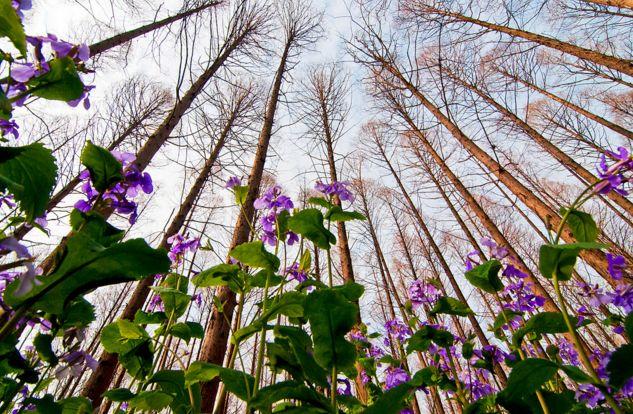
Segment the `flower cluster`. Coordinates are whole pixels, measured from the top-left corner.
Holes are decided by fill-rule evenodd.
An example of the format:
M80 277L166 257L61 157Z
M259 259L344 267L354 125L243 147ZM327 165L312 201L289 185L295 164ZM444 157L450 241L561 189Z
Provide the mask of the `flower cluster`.
M428 305L432 306L438 300L442 293L434 283L428 281L416 279L409 287L408 292L409 298L414 308L423 305Z
M200 239L198 238L189 237L186 235L176 234L169 237L167 241L170 245L170 249L168 255L171 260L173 264L179 264L187 251L194 253L200 246Z
M385 328L388 334L394 338L400 341L404 341L409 338L412 334L411 328L403 322L396 319L390 320L385 323Z
M278 243L277 224L277 219L280 213L284 211L291 211L294 207L292 200L281 193L281 187L277 185L270 188L260 197L255 200L254 205L255 209L263 211L260 220L262 231L261 240L268 245L274 246ZM295 233L288 231L286 235L278 235L287 237L286 242L290 245L296 243L299 239Z
M134 224L138 216L138 205L133 199L142 193L149 194L153 193L153 185L151 177L148 173L140 171L134 162L136 157L132 154L115 151L111 151L112 155L122 164L124 171L124 179L105 191L101 198L109 203L110 207L115 210L118 214L125 215L129 215L129 219L130 224ZM74 207L83 212L88 212L99 198L99 192L92 187L90 179L90 174L88 170L85 170L80 173L80 178L85 181L81 188L87 199L76 202Z
M633 170L633 158L626 148L622 147L618 147L616 152L609 151L609 155L617 161L613 165L609 166L604 154L602 154L598 169L599 176L602 181L596 185L594 192L598 194L606 194L612 191L624 196L629 195L624 186L630 179L625 177L625 173Z
M36 278L41 273L41 269L37 268L33 263L34 259L28 250L28 248L13 237L8 237L0 240L0 251L14 252L17 258L25 261L23 265L26 267L26 271L22 272L4 272L0 273L0 278L3 282L2 287L2 292L6 286L16 278L19 280L19 284L13 295L22 296L29 292L34 287L40 285L43 283Z
M332 197L336 196L339 200L353 202L354 200L354 195L348 188L351 184L348 182L342 182L336 181L330 184L325 184L320 181L316 182L315 189L325 195Z
M20 61L16 59L4 59L3 62L9 62L9 75L6 82L0 87L0 91L7 99L12 108L24 106L30 95L30 88L29 84L33 79L47 74L51 69L48 57L59 58L67 58L72 59L76 67L82 69L90 56L89 47L85 44L75 45L60 39L56 36L50 33L45 36L26 36L26 40L32 48L33 61ZM0 135L5 136L12 135L14 139L19 139L19 125L12 119L1 119L0 124ZM85 86L82 95L78 98L67 103L73 108L83 101L83 105L86 109L90 109L89 93L95 86ZM31 9L32 5L30 0L12 0L12 5L19 17L23 18L23 11Z
M409 373L405 370L401 368L397 367L388 367L386 371L385 382L385 389L387 390L395 387L410 380L411 378Z
M285 273L288 277L289 279L294 280L300 283L305 282L308 278L308 277L305 271L301 269L299 263L295 262L293 264L285 269Z

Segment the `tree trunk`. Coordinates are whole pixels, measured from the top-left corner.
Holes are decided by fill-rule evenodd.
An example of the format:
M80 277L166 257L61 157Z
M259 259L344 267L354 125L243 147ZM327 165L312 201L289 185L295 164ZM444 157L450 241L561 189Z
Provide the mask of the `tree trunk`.
M449 77L466 89L473 92L498 111L507 119L519 127L527 135L531 138L548 153L557 160L574 175L576 174L588 185L596 183L599 179L568 155L553 144L539 133L526 122L495 100L489 95L474 85L461 79L449 71L445 67L445 71ZM633 202L611 190L607 196L630 215L633 216Z
M546 224L556 229L561 223L561 218L555 211L531 193L531 191L527 188L467 136L436 106L412 84L393 65L383 61L382 65L406 87L420 102L453 136L466 150L483 164L511 191ZM598 250L583 250L579 255L606 280L613 282L608 272L605 254ZM562 239L570 243L575 241L571 233L567 228L562 231Z
M529 88L543 95L565 107L570 109L603 126L633 141L633 132L619 125L593 113L546 90L536 85L497 67L496 66L496 71L516 82L520 83Z
M249 223L254 219L254 202L259 193L261 181L269 146L277 106L290 48L290 41L285 46L274 79L267 105L263 125L259 137L255 157L249 177L247 195L242 207L244 211L238 217L230 247L231 249L249 240L250 228ZM200 351L199 360L216 364L222 364L225 356L230 330L230 325L237 302L235 294L227 286L223 286L218 289L216 296L223 305L223 313L214 307L208 321ZM218 379L202 384L202 412L212 412L218 388ZM261 342L266 342L264 337Z
M166 248L168 244L168 238L179 232L193 208L225 144L236 117L237 113L233 112L223 129L217 143L195 181L164 234L160 244L161 248ZM100 405L104 393L110 385L118 364L118 356L104 351L99 359L99 363L84 387L83 394L91 400L94 407ZM138 282L119 319L133 320L137 311L141 310L150 292L150 288L155 280L151 276Z
M223 2L221 1L211 1L209 2L174 15L125 32L100 41L89 46L90 52L90 56L93 57L110 49L126 43L138 37L175 22L186 18L190 16L201 12L211 7L217 6Z
M628 75L633 77L633 62L585 48L553 38L523 30L509 27L477 19L454 12L440 9L426 5L420 5L421 9L412 11L424 14L429 13L449 17L461 22L470 23L481 27L508 35L512 37L516 37L542 45L576 57L596 63Z

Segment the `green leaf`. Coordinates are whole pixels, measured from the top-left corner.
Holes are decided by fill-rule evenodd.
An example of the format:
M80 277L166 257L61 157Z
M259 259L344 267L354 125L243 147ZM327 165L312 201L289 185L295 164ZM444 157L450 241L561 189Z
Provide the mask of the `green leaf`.
M190 365L185 374L185 383L189 385L201 382L208 382L219 376L222 382L228 391L232 393L242 400L246 401L250 392L253 388L254 382L254 377L243 372L200 361L196 361Z
M32 288L29 292L22 296L14 295L20 281L15 281L8 286L4 294L5 302L14 307L29 301L36 301L32 306L36 309L42 310L52 314L61 314L64 309L64 305L78 296L98 287L124 282L132 281L168 271L171 263L164 249L153 249L142 239L133 239L106 248L95 240L88 229L84 229L68 238L65 254L62 261L55 271L50 275L37 277L41 284Z
M340 372L353 367L356 356L355 346L346 340L345 336L355 324L358 310L357 306L339 293L331 289L317 290L308 296L305 305L305 314L309 321L314 341L314 356L318 364L328 371L335 365Z
M81 162L89 171L92 184L97 191L102 192L109 188L113 185L123 180L122 165L107 149L94 145L91 141L87 141L80 158Z
M513 343L518 346L522 341L525 336L529 333L533 333L537 335L546 334L564 333L568 332L567 325L566 325L562 314L558 312L542 312L533 316L519 329L513 334ZM571 322L575 327L578 323L578 318L570 315L569 316Z
M121 402L128 401L136 395L127 388L115 388L117 389L112 389L105 392L104 396L112 401L117 402Z
M207 287L231 285L230 281L234 281L238 278L239 266L232 264L219 264L203 271L196 275L192 280L193 284L198 287ZM232 284L235 285L235 282Z
M183 315L186 311L191 301L191 296L182 292L181 290L168 287L154 286L150 288L159 294L164 306L165 313L167 316L175 319Z
M134 320L135 323L140 325L161 324L168 319L164 312L153 312L149 313L142 310L138 310L135 315Z
M329 250L331 244L336 244L336 237L327 229L323 226L323 215L318 209L310 208L298 212L288 219L288 228L292 231L315 243L319 247L323 249Z
M54 158L49 150L39 143L35 143L26 146L18 147L0 147L0 191L8 190L20 204L20 210L26 215L26 219L31 222L36 218L42 216L45 212L50 195L55 185L57 170Z
M280 265L280 260L273 254L267 251L261 241L253 241L255 242L244 243L234 248L229 254L229 255L237 260L241 263L249 267L269 269L269 270L276 271Z
M617 389L621 388L627 380L633 377L633 364L630 362L633 361L633 344L625 344L613 352L606 368L609 375L609 384Z
M201 402L200 389L199 385L195 384L188 387L185 386L185 375L183 370L160 370L153 375L147 382L149 384L158 384L160 390L174 397L169 406L174 414L187 414L200 413L200 406Z
M301 380L305 377L315 384L322 387L328 387L327 377L328 373L317 363L314 357L314 351L312 341L309 335L301 328L290 326L276 325L274 329L275 341L284 345L284 349L294 357L292 361L296 361L296 379Z
M490 260L478 266L465 273L466 279L474 286L488 293L493 293L501 291L504 286L498 275L498 274L503 265L497 260Z
M352 282L348 282L340 286L335 286L331 288L332 290L342 294L347 299L350 301L358 301L364 292L364 287L357 283Z
M233 186L232 190L235 196L235 200L237 205L243 205L246 200L246 199L248 192L248 186Z
M263 269L246 280L248 288L257 287L262 288L266 286L266 283L268 283L269 289L271 287L280 285L284 280L283 276L276 275L271 270Z
M356 211L345 211L339 206L332 206L325 215L325 219L336 222L342 222L354 220L367 220L364 215Z
M85 397L69 397L58 402L61 406L61 414L92 414L93 411L91 401Z
M78 74L73 60L69 57L53 59L49 61L50 70L46 73L30 80L29 83L31 94L37 96L50 100L57 100L66 102L80 98L84 90L84 86Z
M268 321L280 314L290 317L302 317L304 314L304 304L306 297L305 295L295 291L291 291L283 294L271 302L267 307L266 311L261 314L259 318L254 321L249 325L242 328L236 331L231 339L233 343L239 344L240 343L262 329Z
M129 401L129 407L135 409L142 411L159 411L167 407L172 402L173 398L171 395L161 391L143 391L131 399Z
M534 358L528 358L517 363L514 367L509 375L506 388L499 395L503 394L504 399L513 400L519 400L524 396L529 395L540 389L541 386L555 375L558 369L558 364L552 361Z
M330 407L329 400L319 393L314 390L309 388L302 383L297 381L284 381L262 388L257 392L256 396L251 399L249 403L249 407L254 410L261 410L261 412L267 412L274 403L285 399L289 399L301 401L305 403L309 406L314 406L326 409Z
M53 336L48 334L38 333L34 339L33 344L40 358L41 359L46 362L53 366L57 365L58 359L54 352L52 348L52 342L55 338Z
M14 45L20 52L22 56L26 56L27 52L26 48L27 46L25 33L20 19L15 10L13 9L11 0L0 0L0 37L8 37Z
M544 277L551 279L556 274L559 281L566 281L571 279L574 267L578 256L583 249L600 249L606 247L605 245L591 242L581 242L578 243L558 245L546 244L541 246L539 254L539 270Z
M72 327L80 328L89 326L95 319L95 309L92 304L82 297L78 297L67 306L60 317L60 324L64 330L65 329Z
M431 315L442 314L446 314L460 316L466 316L473 313L473 312L468 305L456 299L449 297L440 297L433 308L430 312Z
M311 204L323 207L327 209L330 209L336 206L326 199L322 197L310 197L307 202Z
M406 382L388 390L378 397L375 402L366 409L362 414L398 414L405 406L405 400L415 388Z
M624 324L625 331L629 338L633 338L633 311L632 311L625 317Z
M494 393L493 395L488 395L479 399L473 403L468 405L463 412L465 414L498 414L499 412L496 406L495 397Z
M104 348L107 352L114 353L119 355L119 360L132 376L139 379L145 378L151 371L153 359L153 347L148 333L139 325L126 320L119 320L108 325L102 330L101 337L101 342Z
M76 209L71 212L70 219L71 229L77 232L80 231L96 241L104 247L109 247L118 242L125 236L125 231L117 228L108 223L102 215L94 211L89 211L88 213L84 213Z
M563 215L568 214L566 223L570 228L575 239L579 242L594 242L597 240L598 232L597 226L594 220L590 214L578 210L572 209L567 213L568 209L561 208L561 214Z
M427 351L432 342L440 347L445 348L450 347L454 341L454 336L449 332L443 329L437 329L427 325L424 325L407 340L407 348L406 350L407 354L417 351Z
M204 329L201 324L194 322L181 322L173 325L168 333L176 337L184 340L188 343L191 338L197 338L202 339L204 335Z
M306 249L302 255L299 264L299 270L305 271L309 271L311 267L311 255L310 251Z

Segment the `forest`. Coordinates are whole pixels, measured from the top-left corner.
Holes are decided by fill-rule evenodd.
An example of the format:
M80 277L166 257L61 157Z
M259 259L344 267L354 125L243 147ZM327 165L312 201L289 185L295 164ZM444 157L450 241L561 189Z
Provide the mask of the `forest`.
M552 414L633 413L633 88L633 0L0 0L0 414L151 413L204 414Z

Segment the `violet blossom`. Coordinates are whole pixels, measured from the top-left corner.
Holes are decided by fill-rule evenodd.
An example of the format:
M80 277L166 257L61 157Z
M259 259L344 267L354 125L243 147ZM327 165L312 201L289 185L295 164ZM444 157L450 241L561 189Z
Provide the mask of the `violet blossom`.
M345 201L354 202L354 194L347 188L351 184L348 182L344 182L336 181L330 184L325 184L318 180L315 185L315 189L323 194L333 197L334 196L338 197L340 201Z
M241 185L241 181L238 177L234 176L231 176L227 181L225 185L225 188L229 189L233 189L235 186L239 186Z
M441 291L433 284L427 281L421 280L418 279L412 282L408 289L409 298L414 307L417 307L424 304L433 305L442 295Z
M200 246L200 239L181 235L182 234L176 234L169 237L167 241L170 245L170 249L168 255L173 264L179 264L187 251L194 253Z
M84 351L72 351L62 357L61 361L67 363L64 365L60 365L55 371L55 376L59 381L69 376L73 377L77 377L81 376L84 370L87 369L95 370L99 364L91 355Z
M402 342L409 338L412 334L411 330L404 322L394 319L395 320L390 320L385 323L385 327L388 333L398 340Z
M385 384L385 389L388 390L406 382L410 380L411 378L408 372L401 368L393 367L388 367L386 371Z
M606 194L612 191L624 196L628 195L628 193L624 188L624 184L629 181L624 175L624 173L633 169L633 159L626 148L622 147L618 147L616 152L609 151L610 156L617 160L612 166L608 166L606 158L604 154L602 154L598 169L599 177L603 180L595 186L594 192L598 194Z
M350 381L346 378L337 378L337 383L342 385L337 387L337 394L340 395L352 396L351 389L351 385Z
M293 209L294 205L291 199L281 193L281 187L277 185L270 188L260 197L255 200L254 204L254 208L266 212L260 219L260 223L262 227L262 234L260 238L263 242L274 247L278 243L276 226L277 216L283 211L289 211ZM298 239L297 235L292 236L288 231L288 244L293 245Z
M626 262L624 257L620 255L614 255L610 253L606 253L606 257L608 262L608 271L611 276L614 280L622 280L623 274L626 269Z
M287 275L290 280L295 280L300 283L305 282L308 278L308 277L305 271L301 270L299 267L299 263L295 262L291 265L291 266L286 268L284 273Z

